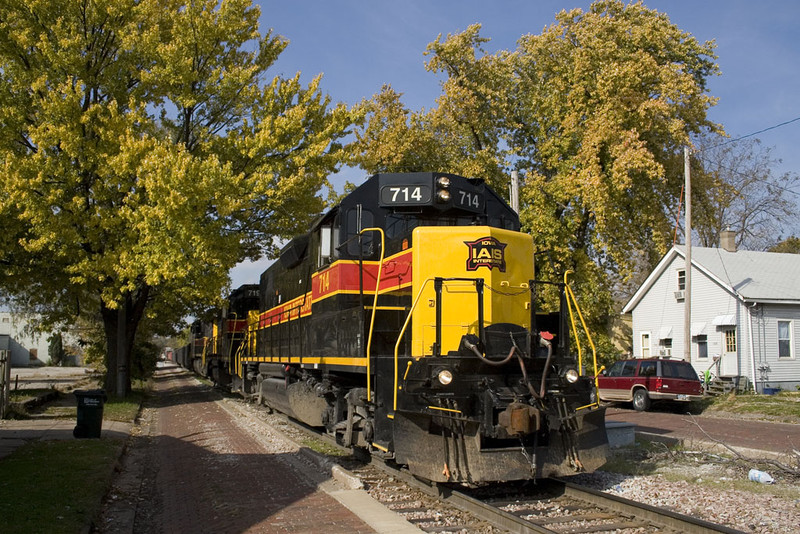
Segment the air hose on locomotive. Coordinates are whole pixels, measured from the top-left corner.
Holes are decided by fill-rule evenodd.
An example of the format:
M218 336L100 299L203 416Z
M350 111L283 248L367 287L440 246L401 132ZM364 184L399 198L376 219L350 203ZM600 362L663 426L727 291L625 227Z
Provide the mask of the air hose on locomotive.
M529 391L534 398L538 400L544 397L546 390L546 381L552 357L552 345L551 341L554 337L548 332L539 332L539 344L547 349L547 356L543 370L541 379L540 390L537 392L531 383L527 373L523 356L523 352L518 346L512 334L510 334L512 345L508 355L502 360L497 361L487 358L478 347L477 344L470 342L468 338L464 339L463 343L466 348L471 351L486 364L494 366L502 366L509 362L515 354L523 376L523 380Z

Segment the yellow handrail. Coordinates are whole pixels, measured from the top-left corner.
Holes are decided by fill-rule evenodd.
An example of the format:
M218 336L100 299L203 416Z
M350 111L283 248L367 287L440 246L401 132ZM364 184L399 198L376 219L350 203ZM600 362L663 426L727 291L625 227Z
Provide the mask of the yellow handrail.
M582 370L582 354L581 345L573 313L572 307L573 303L592 350L593 359L594 377L595 388L597 385L597 359L596 348L591 335L590 331L587 326L574 293L568 283L568 276L574 272L570 269L564 273L564 282L568 308L572 327L578 349L578 368Z
M429 278L424 281L413 303L408 315L400 332L394 350L394 376L393 411L396 411L397 407L397 398L399 370L398 364L399 356L399 347L414 311L418 304L424 290L428 283L434 279Z
M385 249L385 235L382 228L374 227L362 229L359 233L360 235L366 232L375 231L379 232L381 239L380 257L376 282L370 325L367 342L366 354L367 376L367 401L371 402L371 344L375 321L375 317L377 309L377 303L381 280Z

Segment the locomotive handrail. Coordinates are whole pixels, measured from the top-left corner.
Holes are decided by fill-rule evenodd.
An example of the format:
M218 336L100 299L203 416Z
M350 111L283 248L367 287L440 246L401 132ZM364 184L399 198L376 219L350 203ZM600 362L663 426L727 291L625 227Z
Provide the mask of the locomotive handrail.
M373 304L369 330L367 340L366 356L367 392L367 401L371 403L371 346L377 308L377 303L382 272L385 250L385 236L383 228L373 227L363 229L359 232L359 236L366 232L375 231L379 233L381 238L381 247L377 278L376 280ZM360 291L363 293L363 283Z
M393 408L393 412L397 410L397 398L399 370L398 365L399 355L399 347L409 323L426 287L435 278L428 278L423 282L417 295L412 305L408 315L399 333L397 341L395 345L394 354L394 375Z
M484 279L480 278L447 278L436 277L426 279L422 284L398 336L394 351L394 376L393 409L395 412L397 408L397 394L399 382L399 347L409 323L427 285L433 281L437 292L437 316L436 320L437 338L437 344L440 344L441 302L441 287L444 282L451 281L467 281L475 283L478 293L481 298L479 300L479 330L483 339L483 314L482 291ZM477 289L480 285L480 290Z
M567 305L570 317L571 324L576 341L578 352L578 369L582 369L582 350L580 340L578 333L572 308L572 303L574 305L582 326L586 334L587 339L592 349L594 373L594 384L596 389L598 387L597 374L597 357L596 348L591 335L590 331L587 326L573 291L567 281L569 275L575 271L567 270L564 275L564 282L567 299Z

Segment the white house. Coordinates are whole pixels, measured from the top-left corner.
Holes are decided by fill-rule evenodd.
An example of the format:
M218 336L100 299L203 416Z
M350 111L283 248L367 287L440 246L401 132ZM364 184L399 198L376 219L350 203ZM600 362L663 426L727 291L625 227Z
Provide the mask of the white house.
M27 332L27 322L19 315L6 311L0 311L0 336L6 336L7 351L9 352L11 367L20 367L44 365L50 361L47 335L33 335Z
M686 291L685 246L674 246L663 258L623 309L623 313L632 313L633 352L636 357L663 356L684 359L684 321L685 299L691 298L691 362L700 375L710 369L713 375L744 383L760 392L767 388L795 389L800 383L800 335L800 255L737 250L730 239L725 248L692 247L691 296Z

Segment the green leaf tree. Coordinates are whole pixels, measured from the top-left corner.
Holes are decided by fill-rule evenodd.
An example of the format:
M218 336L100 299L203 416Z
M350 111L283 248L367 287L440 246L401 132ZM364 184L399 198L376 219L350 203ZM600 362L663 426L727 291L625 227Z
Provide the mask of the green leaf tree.
M800 237L794 236L790 236L784 240L774 245L768 249L769 252L784 253L800 254Z
M347 154L339 141L346 135L354 113L320 93L320 77L304 87L296 77L267 79L265 73L288 43L282 37L258 34L259 9L246 0L199 0L98 0L64 3L53 0L1 1L0 12L0 149L4 162L0 216L3 226L0 285L29 308L43 313L53 322L69 320L83 308L99 310L104 325L107 369L106 390L124 396L130 388L129 358L139 324L154 302L169 303L172 321L193 306L217 299L228 281L228 269L245 257L256 257L279 237L292 234L323 206L318 191Z
M57 366L63 365L66 357L66 353L63 344L63 339L61 333L53 333L48 339L48 355L50 359L50 365Z

